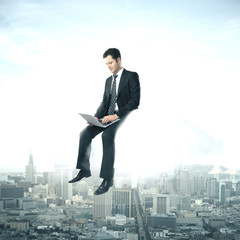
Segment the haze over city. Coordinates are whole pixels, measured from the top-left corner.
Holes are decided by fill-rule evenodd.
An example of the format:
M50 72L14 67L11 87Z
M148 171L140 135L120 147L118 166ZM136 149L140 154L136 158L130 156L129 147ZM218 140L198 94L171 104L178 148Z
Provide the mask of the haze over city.
M116 169L123 170L132 174L148 174L172 169L179 164L193 164L197 163L223 165L230 168L239 168L239 143L240 127L239 104L240 50L239 46L240 34L240 2L232 0L190 1L124 1L120 2L98 1L64 1L58 0L34 2L25 0L15 1L0 0L0 98L1 105L0 118L0 153L1 169L24 169L31 153L39 171L48 171L57 163L67 164L71 168L75 167L78 147L79 133L86 125L79 112L94 114L102 98L105 79L111 75L101 56L108 47L116 47L121 50L123 67L139 73L141 86L141 102L138 110L133 112L117 134ZM100 167L102 150L101 138L97 137L93 143L91 164Z

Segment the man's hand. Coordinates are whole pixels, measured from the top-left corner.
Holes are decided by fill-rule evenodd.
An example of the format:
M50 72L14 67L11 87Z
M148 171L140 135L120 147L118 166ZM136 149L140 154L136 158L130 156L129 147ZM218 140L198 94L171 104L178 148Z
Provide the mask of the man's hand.
M88 123L89 126L94 126L92 124ZM93 117L97 120L99 119L97 117Z
M115 120L119 118L118 115L114 114L115 115L109 115L104 117L102 121L102 123L107 123Z

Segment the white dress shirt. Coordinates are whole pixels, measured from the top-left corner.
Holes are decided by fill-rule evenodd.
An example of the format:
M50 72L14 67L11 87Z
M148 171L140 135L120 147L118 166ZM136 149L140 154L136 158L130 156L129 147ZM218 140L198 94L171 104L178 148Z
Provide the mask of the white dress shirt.
M119 84L123 70L125 68L123 68L115 75L117 75L116 82L116 98L118 96L118 92ZM118 108L117 104L116 103L115 109L117 112ZM112 76L112 80L115 80L114 79L113 74ZM113 85L113 81L112 82ZM112 86L111 87L112 89Z

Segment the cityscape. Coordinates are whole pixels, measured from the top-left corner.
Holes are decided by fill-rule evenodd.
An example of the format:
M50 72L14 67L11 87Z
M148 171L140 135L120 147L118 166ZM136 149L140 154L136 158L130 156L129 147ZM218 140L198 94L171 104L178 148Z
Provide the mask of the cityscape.
M36 171L32 153L29 158L26 162L25 172L0 172L0 240L15 239L69 239L78 240L82 239L89 240L99 239L144 240L157 239L240 239L240 171L228 169L222 166L202 165L179 166L171 173L159 173L159 177L153 176L140 178L134 187L130 177L120 173L115 176L114 185L106 194L97 196L93 194L100 181L96 170L90 178L84 179L74 184L69 184L68 180L77 173L63 166L56 166L54 171L40 173Z
M34 1L24 0L14 1L0 0L0 95L1 109L0 140L1 144L0 159L0 240L171 240L240 240L240 171L239 158L240 115L238 110L240 99L239 89L240 69L240 0L183 0L147 0L104 1L56 0ZM139 74L141 89L141 99L139 110L132 112L117 135L114 184L107 193L97 196L93 194L102 181L99 176L102 152L101 136L96 137L93 142L90 161L92 176L72 184L68 183L78 172L75 168L80 132L87 125L78 113L94 114L102 98L104 82L111 75L102 56L105 50L112 47L120 49L122 57L122 67Z

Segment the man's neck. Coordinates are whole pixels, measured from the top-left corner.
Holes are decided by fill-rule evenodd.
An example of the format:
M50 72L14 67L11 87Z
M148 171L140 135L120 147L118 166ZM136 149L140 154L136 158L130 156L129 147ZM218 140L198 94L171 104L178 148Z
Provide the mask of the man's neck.
M116 73L112 73L116 75L123 69L123 68L124 67L120 67Z

